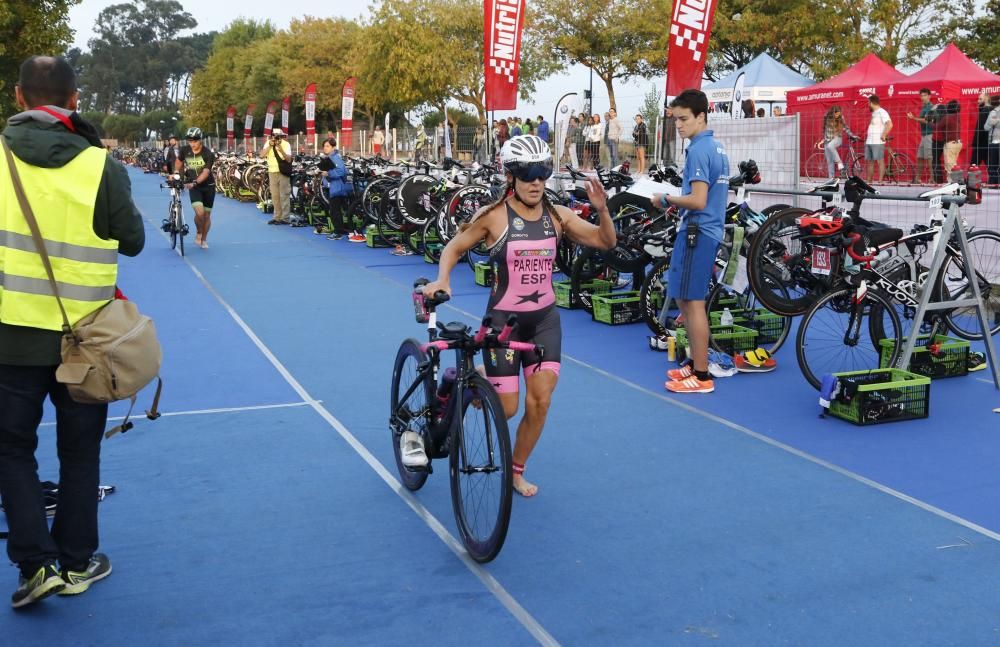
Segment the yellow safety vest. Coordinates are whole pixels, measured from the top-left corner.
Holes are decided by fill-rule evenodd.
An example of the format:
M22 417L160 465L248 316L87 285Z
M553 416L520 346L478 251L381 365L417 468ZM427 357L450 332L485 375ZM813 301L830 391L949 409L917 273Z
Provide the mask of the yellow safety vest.
M114 299L117 276L117 241L100 239L93 231L93 219L96 199L106 161L106 151L96 147L88 147L62 168L43 168L29 165L15 157L15 163L50 258L62 302L72 325ZM63 320L46 271L16 196L5 156L0 153L0 323L58 331L63 328Z

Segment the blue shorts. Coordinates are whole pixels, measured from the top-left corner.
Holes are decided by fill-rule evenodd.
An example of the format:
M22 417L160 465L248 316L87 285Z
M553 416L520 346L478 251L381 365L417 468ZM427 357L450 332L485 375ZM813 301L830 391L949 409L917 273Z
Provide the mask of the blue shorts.
M677 243L673 249L668 274L667 294L670 298L695 301L704 301L707 296L714 270L719 243L699 231L695 248L687 248L685 231L683 227L677 237Z

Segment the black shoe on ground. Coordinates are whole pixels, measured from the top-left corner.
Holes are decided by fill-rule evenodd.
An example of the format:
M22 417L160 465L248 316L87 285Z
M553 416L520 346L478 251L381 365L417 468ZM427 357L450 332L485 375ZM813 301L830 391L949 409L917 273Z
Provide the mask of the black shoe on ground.
M54 565L49 564L39 568L29 579L22 574L19 578L19 586L12 596L12 607L18 609L50 596L63 590L66 584Z
M101 553L95 553L91 558L87 567L84 571L72 571L64 568L61 575L65 585L57 594L61 595L76 595L86 592L92 583L102 580L111 574L112 570L111 562L107 556Z

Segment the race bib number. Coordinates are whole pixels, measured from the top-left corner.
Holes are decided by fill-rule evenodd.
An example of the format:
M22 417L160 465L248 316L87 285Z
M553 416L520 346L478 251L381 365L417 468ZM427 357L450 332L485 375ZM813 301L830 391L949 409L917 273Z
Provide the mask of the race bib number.
M816 246L812 251L812 261L811 270L813 274L826 276L831 274L832 268L832 248Z

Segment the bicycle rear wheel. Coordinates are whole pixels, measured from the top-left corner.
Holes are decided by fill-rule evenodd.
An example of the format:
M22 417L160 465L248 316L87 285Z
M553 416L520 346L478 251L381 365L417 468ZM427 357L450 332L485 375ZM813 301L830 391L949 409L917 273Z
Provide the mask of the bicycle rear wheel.
M828 178L828 167L824 152L815 152L808 157L803 170L806 180L811 183L816 183L824 181Z
M179 236L178 216L179 204L175 202L171 204L170 213L170 227L171 249L175 249L177 245L177 240Z
M177 214L176 227L178 231L177 235L180 253L182 257L185 255L184 245L185 227L183 216L183 210L180 204L177 205Z
M482 563L491 561L500 553L508 531L513 495L511 446L506 417L498 396L491 384L479 375L474 375L470 380L464 394L460 394L461 415L455 415L451 432L450 475L453 508L460 536L471 557L476 561Z
M434 394L434 387L429 373L417 384L420 368L430 360L415 339L405 339L398 350L393 369L390 397L390 416L389 423L394 455L398 473L404 486L411 491L419 490L424 484L429 473L430 462L427 470L415 471L403 465L399 443L401 435L407 431L414 431L424 439L425 450L430 453L430 435L428 426L433 415L430 409Z
M1000 332L1000 233L988 230L980 230L968 235L969 252L973 259L991 336ZM965 273L964 261L959 256L949 256L941 273L942 293L947 293L950 299L966 299L974 297ZM958 336L968 340L983 340L983 333L975 308L958 308L945 312L945 319L948 325Z

